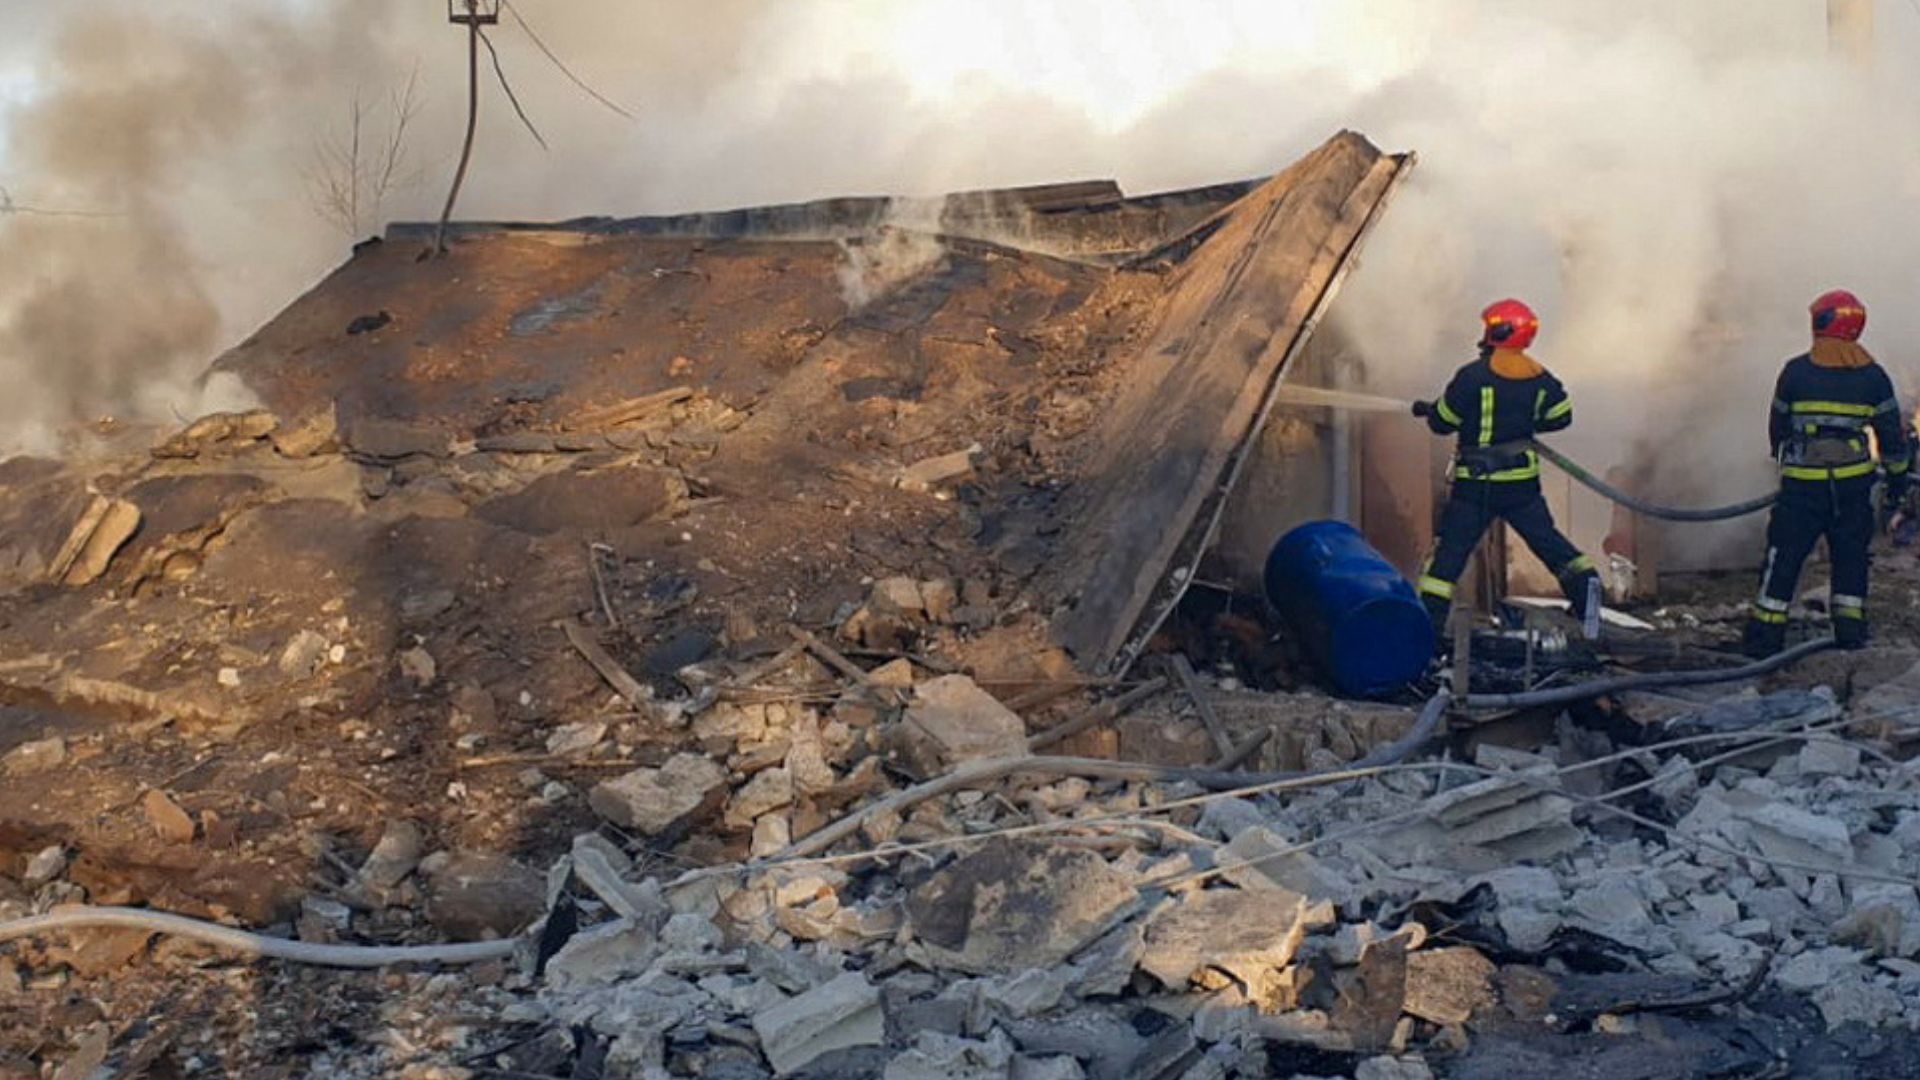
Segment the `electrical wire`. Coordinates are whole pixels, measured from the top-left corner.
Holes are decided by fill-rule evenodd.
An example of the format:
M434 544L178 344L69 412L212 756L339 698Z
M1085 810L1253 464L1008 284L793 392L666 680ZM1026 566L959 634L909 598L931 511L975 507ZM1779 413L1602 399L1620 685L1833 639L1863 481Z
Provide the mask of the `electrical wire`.
M502 0L502 7L510 13L515 21L545 56L576 86L606 108L631 121L636 119L632 114L600 93L574 73L545 43L532 28L514 5L506 0Z
M549 146L522 106L505 74L498 51L488 35L481 31L476 31L480 40L486 47L498 80L502 88L520 120L543 150L550 150Z
M91 218L113 218L126 216L121 212L72 209L58 209L42 207L15 202L10 192L4 187L0 187L0 216L20 215L46 217Z

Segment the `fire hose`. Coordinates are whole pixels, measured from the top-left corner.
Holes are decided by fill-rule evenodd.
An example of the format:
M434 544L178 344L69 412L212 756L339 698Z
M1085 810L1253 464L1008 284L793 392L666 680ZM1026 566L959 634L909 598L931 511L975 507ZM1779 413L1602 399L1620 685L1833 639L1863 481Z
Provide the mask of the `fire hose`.
M1617 504L1649 517L1676 522L1710 522L1734 519L1766 509L1776 501L1776 494L1771 493L1728 506L1705 509L1683 509L1659 506L1625 493L1603 481L1569 458L1536 440L1527 440L1527 445L1581 484Z
M1566 456L1534 439L1502 445L1516 449L1532 449L1587 488L1617 504L1649 517L1676 522L1710 522L1734 519L1766 509L1776 501L1776 495L1771 493L1728 506L1704 509L1684 509L1660 506L1626 493L1602 480ZM1278 399L1284 403L1368 412L1405 412L1413 402L1370 394L1288 384L1282 388Z

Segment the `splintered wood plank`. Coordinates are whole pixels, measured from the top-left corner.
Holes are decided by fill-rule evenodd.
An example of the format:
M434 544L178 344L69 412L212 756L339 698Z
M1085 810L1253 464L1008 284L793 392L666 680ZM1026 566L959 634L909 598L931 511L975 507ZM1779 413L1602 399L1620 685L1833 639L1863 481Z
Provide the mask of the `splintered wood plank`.
M1166 587L1178 556L1197 556L1214 522L1203 511L1220 505L1246 446L1257 435L1287 363L1310 334L1362 236L1409 159L1384 155L1356 133L1344 132L1238 202L1176 272L1162 319L1105 419L1098 440L1098 474L1085 478L1069 518L1075 539L1051 574L1057 597L1072 603L1055 621L1056 638L1089 670L1104 671L1132 658L1129 647L1157 593L1164 594L1151 620L1156 624L1183 583Z

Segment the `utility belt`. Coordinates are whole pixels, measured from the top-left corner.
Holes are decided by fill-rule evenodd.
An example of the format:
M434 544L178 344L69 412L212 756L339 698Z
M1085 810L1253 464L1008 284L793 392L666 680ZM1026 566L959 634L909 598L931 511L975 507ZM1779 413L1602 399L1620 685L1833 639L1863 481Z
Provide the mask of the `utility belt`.
M1797 433L1783 442L1780 453L1781 475L1785 479L1822 481L1853 479L1873 474L1876 466L1864 435L1860 432L1841 429L1823 429L1812 433Z
M1514 482L1538 479L1541 472L1538 454L1523 443L1510 443L1483 447L1463 447L1457 450L1454 461L1453 475L1455 479L1492 482Z

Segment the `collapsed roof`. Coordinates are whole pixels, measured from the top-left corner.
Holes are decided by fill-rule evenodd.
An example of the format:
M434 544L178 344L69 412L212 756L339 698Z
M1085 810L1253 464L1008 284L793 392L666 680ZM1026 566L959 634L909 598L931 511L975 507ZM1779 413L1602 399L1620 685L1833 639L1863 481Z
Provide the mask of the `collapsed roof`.
M694 497L676 511L676 530L698 535L709 524L737 537L782 523L772 548L745 542L734 574L766 595L798 595L792 571L816 588L883 573L912 547L945 572L996 578L1051 617L1053 635L1089 670L1125 665L1177 597L1287 368L1328 306L1353 255L1411 163L1346 132L1268 180L1128 199L1109 181L957 195L907 209L890 199L852 199L679 217L459 226L448 258L416 262L426 226L398 225L223 359L285 417L335 402L349 446L395 419L492 452L555 448L553 437L622 402L684 392L717 403L723 424L664 439L662 464L687 476ZM957 501L900 504L886 540L851 505L893 502L903 468L978 446Z

